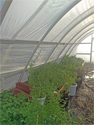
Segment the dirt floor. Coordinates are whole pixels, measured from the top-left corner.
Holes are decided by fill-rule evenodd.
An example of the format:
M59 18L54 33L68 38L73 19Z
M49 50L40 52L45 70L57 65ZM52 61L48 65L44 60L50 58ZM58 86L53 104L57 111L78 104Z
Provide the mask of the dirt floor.
M88 72L85 73L85 79L80 86L80 87L77 91L75 96L70 99L69 103L67 109L68 107L68 111L70 107L73 107L74 116L77 117L84 122L83 125L94 125L94 72L91 72L92 71L94 70L91 70L90 72L90 70L90 68Z

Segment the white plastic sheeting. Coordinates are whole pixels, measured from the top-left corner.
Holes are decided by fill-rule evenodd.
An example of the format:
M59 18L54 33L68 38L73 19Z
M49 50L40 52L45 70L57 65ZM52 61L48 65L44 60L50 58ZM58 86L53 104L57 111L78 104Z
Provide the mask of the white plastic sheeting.
M91 45L92 44L80 44L78 48L77 53L89 53L90 55Z
M71 55L69 56L73 55L76 55L77 51L77 46L79 45L74 45L76 44L72 45L71 45L70 49L66 52L66 55Z
M65 0L59 0L59 3L58 0L49 0L48 2L43 8L30 23L21 34L19 37L21 39L35 40L37 41L41 40L41 39L45 33L52 24L56 18L57 18L59 14L67 8L68 8L71 3L75 1L76 0L69 0L71 1Z
M92 54L92 62L94 62L94 51Z
M10 7L9 8L9 9L2 23L0 28L1 34L1 38L10 39L12 39L15 35L25 24L30 18L42 3L44 1L42 0L23 0L25 1L19 0L13 0L13 1Z
M87 37L89 36L87 35L91 35L94 31L94 28L92 32L92 30L90 30L83 34L79 37L79 35L76 41L76 45L74 41L74 45L71 46L67 53L68 54L72 55L69 53L73 53L74 49L78 47L78 46L81 42L82 41Z
M75 38L69 43L75 43L73 42L77 43L79 38L80 38L81 35L81 38L83 34L87 34L86 33L91 31L94 32L94 28L91 27L94 27L94 24L92 24L88 27L87 27L80 32L80 33L75 36Z
M0 2L1 6L0 7L0 12L4 4L5 0L1 0Z
M91 13L93 9L93 13L94 12L94 8L91 7L94 7L94 0L83 0L80 2L74 7L62 18L61 19L53 28L49 33L45 39L43 40L46 41L52 42L50 41L56 42L60 42L58 41L62 38L62 34L64 36L66 31L69 30L70 27L69 26L73 27L72 26L71 22L72 24L73 22L73 26L76 22L77 24L77 21L81 20L83 17L80 17L82 13L82 15L84 16L87 14L83 14L85 11L89 10L89 11L85 13ZM93 8L90 10L88 9Z
M29 57L30 59L30 56L32 53L36 45L28 44L1 44L0 47L1 47L0 51L1 49L0 54L0 62L1 60L0 67L1 70L0 74L8 72L8 73L12 71L19 70L24 68L28 60Z
M77 51L77 47L80 42L85 38L94 33L94 0L12 0L12 1L0 26L0 67L1 81L6 78L10 77L13 74L21 73L20 76L20 80L24 74L25 70L30 62L34 62L34 66L38 66L46 63L49 62L63 58L65 54L75 55ZM0 13L2 9L6 10L3 5L8 0L5 0L1 3L0 8ZM19 75L16 75L15 80L19 79ZM87 55L87 60L90 60L90 55ZM94 57L94 52L92 54L92 60L94 60L93 55ZM82 55L84 60L84 58L86 55ZM88 48L87 53L90 52ZM93 50L94 51L94 47Z
M81 57L82 58L87 62L93 62L94 64L94 53L93 55L94 51L93 53L94 47L94 39L93 41L94 37L93 39L93 34L91 35L82 41L78 46L77 53L77 57Z
M61 54L61 55L58 56L61 58L66 54L66 53L69 49L71 45L67 45L64 50Z
M59 54L65 46L66 45L58 45L57 47L50 57L48 61L49 62L57 59Z
M54 47L54 45L43 45L41 44L37 50L35 54L35 56L34 54L32 61L33 59L34 66L37 66L41 64L44 64L49 55L50 54L51 54Z
M94 39L93 42L92 51L94 51Z
M91 43L91 35L89 36L82 41L82 43Z
M0 93L4 90L9 90L15 88L16 84L14 83L18 82L18 78L20 77L21 73L17 73L14 75L13 76L13 72L10 76L6 77L2 77L2 79L0 81ZM28 74L29 73L25 72L23 77L22 82L26 81L28 78Z
M76 38L76 34L77 35L83 30L86 28L89 28L90 25L94 25L94 14L90 16L84 20L72 29L68 34L61 42L65 42L64 41L68 43L68 42L75 43L72 41L75 35Z

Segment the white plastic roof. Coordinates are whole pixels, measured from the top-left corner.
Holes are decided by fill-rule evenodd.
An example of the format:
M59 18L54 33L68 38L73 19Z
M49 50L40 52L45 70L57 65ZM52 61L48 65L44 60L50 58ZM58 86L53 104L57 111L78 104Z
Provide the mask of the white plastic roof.
M1 20L0 24L0 72L1 76L7 76L13 72L23 71L20 77L20 81L29 63L33 61L35 67L46 63L49 62L60 59L66 54L71 54L75 55L76 49L78 44L85 38L91 34L94 33L94 0L1 0L0 9L0 15Z

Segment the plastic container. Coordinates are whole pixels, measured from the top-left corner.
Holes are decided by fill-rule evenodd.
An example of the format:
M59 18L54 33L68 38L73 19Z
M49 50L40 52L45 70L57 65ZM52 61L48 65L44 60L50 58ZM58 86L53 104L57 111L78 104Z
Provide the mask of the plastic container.
M76 90L77 84L75 85L71 85L70 90L70 96L74 96L76 92Z
M38 103L42 104L40 105L44 105L44 104L46 97L46 96L43 98L38 98L37 101L38 99Z
M57 92L55 90L54 92L54 96L56 97L57 96Z
M35 101L36 99L38 103L42 105L44 105L44 104L46 97L46 96L43 98L36 98L32 97Z

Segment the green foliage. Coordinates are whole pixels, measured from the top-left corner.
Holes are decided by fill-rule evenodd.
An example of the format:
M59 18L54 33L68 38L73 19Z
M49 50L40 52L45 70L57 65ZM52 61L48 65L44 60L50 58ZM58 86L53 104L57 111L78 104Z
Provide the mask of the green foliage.
M67 103L65 101L63 105L62 104L62 108L60 107L59 100L60 99L59 96L56 97L55 98L53 93L50 93L50 99L45 101L45 104L43 106L38 104L37 101L38 100L30 99L32 100L26 99L28 98L24 95L23 97L23 94L19 95L18 98L17 98L7 91L5 91L0 95L1 99L0 104L1 109L0 114L0 122L1 124L10 125L30 125L47 124L51 125L64 124L68 125L70 124L74 125L78 123L77 117L76 119L75 119L72 112L69 112L65 111L64 105Z
M81 66L83 61L84 60L78 59L74 56L70 57L69 56L65 56L63 60L62 60L60 64L54 63L48 63L48 64L38 68L33 68L31 64L31 68L28 70L29 74L28 80L27 82L28 84L33 86L30 95L35 98L33 98L29 100L24 94L19 95L17 99L13 94L8 91L5 91L1 94L0 95L1 100L0 101L0 105L1 109L0 113L0 122L1 124L10 125L36 125L40 124L55 125L59 124L64 125L74 125L79 123L77 120L77 118L75 119L72 112L71 111L69 112L65 111L66 100L65 102L63 99L63 104L60 106L61 97L58 92L56 97L54 96L54 92L52 91L57 91L57 93L59 89L67 83L67 84L64 89L65 92L68 93L70 89L70 85L75 84L76 81L80 79L76 77L78 76L77 72L77 69L80 68L81 70ZM45 97L46 95L46 99L45 102L43 106L39 104L37 98L41 98Z
M77 67L81 66L82 64L83 62L84 64L84 60L80 58L75 57L77 56L71 56L68 55L64 56L63 60L60 62L64 65L70 65L71 64L76 66Z
M65 83L68 83L66 89L67 93L70 89L70 85L75 85L77 80L79 80L77 72L78 67L80 70L82 67L82 63L84 62L81 58L77 58L74 56L68 57L70 56L65 56L61 62L60 64L59 62L59 64L55 62L53 63L49 63L38 68L32 68L32 66L30 70L29 71L29 75L30 73L28 80L28 84L32 85L34 87L34 91L32 91L32 95L36 95L34 96L39 97L42 95L43 95L42 97L46 94L44 93L48 94L50 90L51 91L58 91L61 87L65 85ZM41 91L38 91L39 90Z
M80 80L82 79L78 78L78 72L77 72L79 68L81 73L83 69L81 68L83 68L82 63L85 61L80 58L78 58L74 56L70 56L70 57L67 55L66 55L61 62L61 65L64 67L62 68L66 70L66 74L69 74L69 78L66 79L68 79L68 83L71 85L75 85L77 83L75 82Z

